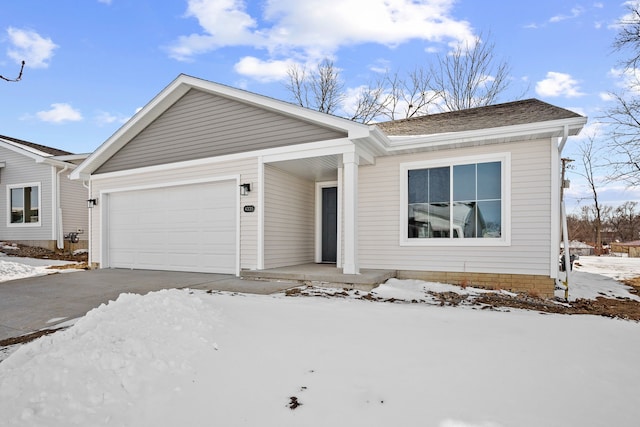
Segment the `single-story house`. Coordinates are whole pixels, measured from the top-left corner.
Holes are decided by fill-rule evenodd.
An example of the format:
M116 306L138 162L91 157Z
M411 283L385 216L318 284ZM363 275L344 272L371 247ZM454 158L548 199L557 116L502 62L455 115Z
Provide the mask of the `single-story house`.
M72 178L86 181L97 206L90 213L90 261L93 266L241 274L241 270L259 270L309 263L334 263L346 274L358 274L361 269L394 269L400 277L472 283L511 289L535 288L540 294L551 295L558 275L559 237L561 233L560 196L560 156L567 137L578 134L588 119L570 111L534 99L371 125L360 124L239 89L181 74L72 172Z
M74 248L86 248L88 240L88 220L87 203L88 189L79 181L69 179L69 175L89 154L76 154L11 137L0 135L0 190L3 194L0 198L0 240L50 249L62 249L71 242L70 235L74 237Z

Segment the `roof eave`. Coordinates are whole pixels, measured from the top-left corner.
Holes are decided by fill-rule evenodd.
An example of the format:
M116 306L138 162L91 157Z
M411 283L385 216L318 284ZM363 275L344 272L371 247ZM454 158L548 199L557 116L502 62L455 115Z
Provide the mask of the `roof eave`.
M512 139L514 140L525 137L529 137L537 135L547 137L559 137L563 136L565 129L568 129L568 135L572 136L578 134L587 122L587 118L582 116L571 118L507 126L481 129L466 131L424 135L398 136L390 135L388 139L390 143L384 148L391 153L404 150L413 150L421 148L446 148L450 145L484 141Z

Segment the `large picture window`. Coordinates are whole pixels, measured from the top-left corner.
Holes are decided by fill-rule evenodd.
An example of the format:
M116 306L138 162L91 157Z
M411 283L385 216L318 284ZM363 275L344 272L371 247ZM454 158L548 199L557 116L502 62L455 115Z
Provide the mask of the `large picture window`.
M39 185L25 185L21 186L8 186L8 195L10 211L9 223L14 225L25 224L35 225L40 223L40 189Z
M470 240L490 242L504 241L505 223L505 214L503 210L505 193L504 182L504 167L505 159L500 158L493 160L451 162L447 164L440 163L431 163L404 165L402 169L406 186L403 190L406 197L403 240L407 242L450 241Z

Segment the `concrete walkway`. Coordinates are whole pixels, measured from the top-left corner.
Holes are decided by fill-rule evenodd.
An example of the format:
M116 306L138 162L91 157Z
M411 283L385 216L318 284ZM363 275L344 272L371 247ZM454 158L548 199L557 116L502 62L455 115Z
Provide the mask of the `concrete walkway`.
M65 321L83 316L92 309L116 299L122 293L132 293L145 294L152 291L174 288L186 288L260 294L269 294L296 286L297 283L244 280L231 275L217 274L115 269L98 269L87 271L55 274L9 281L0 283L0 340L18 336L54 326Z

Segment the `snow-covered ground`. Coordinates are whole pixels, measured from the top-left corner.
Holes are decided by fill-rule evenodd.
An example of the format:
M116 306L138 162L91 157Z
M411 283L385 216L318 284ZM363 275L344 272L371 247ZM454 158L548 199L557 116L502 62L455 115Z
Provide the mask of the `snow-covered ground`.
M72 264L75 262L55 260L18 257L12 257L0 252L0 282L55 273L62 271L50 269L48 267ZM73 269L68 271L75 271Z
M427 304L385 303L343 298L264 296L167 289L142 296L129 294L91 311L68 329L24 345L0 364L0 424L10 426L212 426L383 426L488 427L505 426L637 426L640 415L639 323L586 315L553 315L521 310L493 311L470 307L440 307ZM598 269L598 274L640 276L640 259L617 259L604 266L608 258L582 257L575 271L572 291L595 297L601 292L629 298L628 287L590 271ZM476 292L482 291L422 282L392 281L375 291L387 297L414 299L416 288Z

